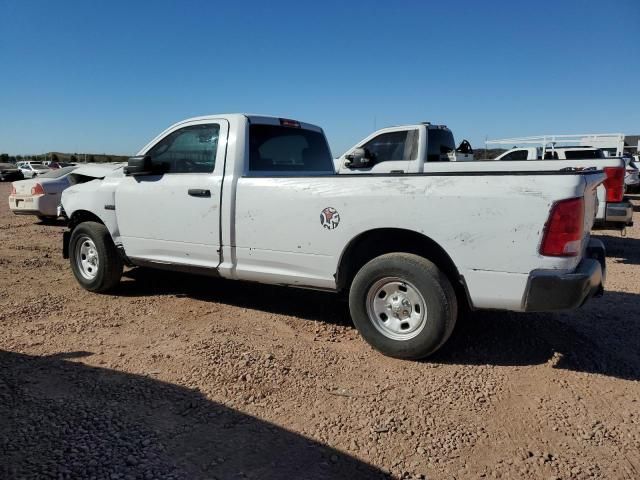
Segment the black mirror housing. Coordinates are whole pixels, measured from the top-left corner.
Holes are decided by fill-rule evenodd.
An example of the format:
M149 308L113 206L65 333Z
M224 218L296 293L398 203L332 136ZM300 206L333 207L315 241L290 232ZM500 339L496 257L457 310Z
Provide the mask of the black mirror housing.
M370 163L370 159L367 155L368 152L363 148L356 148L349 154L345 156L345 166L349 168L361 168L368 167Z
M125 175L135 175L148 174L152 173L152 165L151 156L147 155L140 156L136 156L128 158L128 163L124 170Z

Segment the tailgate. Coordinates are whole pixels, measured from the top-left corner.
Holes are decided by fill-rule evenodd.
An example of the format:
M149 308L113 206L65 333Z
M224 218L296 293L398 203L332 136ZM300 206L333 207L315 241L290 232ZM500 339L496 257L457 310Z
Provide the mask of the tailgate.
M607 177L604 173L599 171L599 172L586 173L582 176L585 182L584 197L584 204L585 208L584 215L584 230L585 234L584 239L584 247L585 249L589 241L590 233L594 223L598 209L598 199L597 190L598 186L602 184Z

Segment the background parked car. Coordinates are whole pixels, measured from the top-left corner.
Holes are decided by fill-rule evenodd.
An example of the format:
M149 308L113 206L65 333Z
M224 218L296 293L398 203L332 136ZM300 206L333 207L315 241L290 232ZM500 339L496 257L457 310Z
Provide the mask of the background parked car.
M57 207L60 202L62 191L71 185L72 181L69 175L78 167L73 166L52 170L48 170L38 175L37 179L31 179L19 181L13 183L9 201L10 210L17 215L35 215L42 220L57 218Z
M20 169L16 165L9 163L0 163L0 181L9 181L20 180L24 178L24 176Z
M25 179L26 178L32 178L48 172L49 168L45 165L41 163L37 162L22 162L18 163L18 167L21 171Z
M634 159L634 157L629 156L627 157L623 157L625 160L626 166L625 185L628 187L637 187L640 183L640 175L638 165Z

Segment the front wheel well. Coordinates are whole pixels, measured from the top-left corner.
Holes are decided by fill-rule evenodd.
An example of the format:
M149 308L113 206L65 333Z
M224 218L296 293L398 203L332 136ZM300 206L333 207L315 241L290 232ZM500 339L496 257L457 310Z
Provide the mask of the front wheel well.
M98 216L93 213L89 211L83 210L76 210L71 216L69 220L68 226L70 231L71 231L80 224L84 222L91 221L99 223L104 225L104 222Z
M348 290L355 275L367 262L383 254L398 252L417 254L433 262L448 278L456 291L460 288L464 288L462 279L453 261L443 248L435 241L423 234L410 230L391 228L385 228L366 231L352 240L345 249L341 257L336 275L336 284L339 291Z

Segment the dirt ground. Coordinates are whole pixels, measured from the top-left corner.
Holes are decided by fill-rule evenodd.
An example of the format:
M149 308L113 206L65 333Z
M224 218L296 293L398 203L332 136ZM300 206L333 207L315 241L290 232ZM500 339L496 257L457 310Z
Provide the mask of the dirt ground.
M458 325L450 343L435 357L421 363L384 358L366 345L351 324L346 306L328 294L133 269L127 272L119 290L112 295L90 294L79 287L61 253L62 225L44 226L33 217L14 217L5 203L10 184L0 185L0 478L106 478L115 479L194 478L485 478L639 479L640 471L640 212L626 237L607 231L596 234L606 243L609 252L606 295L575 312L559 314L481 313Z

